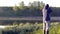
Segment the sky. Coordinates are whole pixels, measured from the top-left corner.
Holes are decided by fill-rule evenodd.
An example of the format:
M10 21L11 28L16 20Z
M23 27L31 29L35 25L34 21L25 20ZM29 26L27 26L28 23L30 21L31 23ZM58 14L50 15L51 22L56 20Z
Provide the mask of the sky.
M29 2L37 1L41 1L39 2L43 1L43 3L48 4L53 7L60 7L60 0L0 0L0 7L3 6L9 6L7 7L14 6L16 3L17 7L21 1L24 1L24 4L27 6Z

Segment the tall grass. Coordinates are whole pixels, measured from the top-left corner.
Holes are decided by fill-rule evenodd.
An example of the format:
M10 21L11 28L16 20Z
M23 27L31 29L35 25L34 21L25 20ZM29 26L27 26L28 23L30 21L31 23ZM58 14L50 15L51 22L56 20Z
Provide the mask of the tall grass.
M34 24L32 24L28 22L26 24L20 23L19 25L17 24L11 25L13 26L15 27L8 27L3 30L2 33L5 34L9 33L12 34L12 33L15 34L43 34L43 32L42 28L43 30L42 25L43 27L42 23L37 23L37 22ZM51 25L49 29L49 34L60 34L60 26L59 22L54 22L56 23L51 23ZM16 25L17 25L18 26L16 26ZM5 33L3 33L3 32L4 32ZM14 25L15 25L15 26L14 26Z

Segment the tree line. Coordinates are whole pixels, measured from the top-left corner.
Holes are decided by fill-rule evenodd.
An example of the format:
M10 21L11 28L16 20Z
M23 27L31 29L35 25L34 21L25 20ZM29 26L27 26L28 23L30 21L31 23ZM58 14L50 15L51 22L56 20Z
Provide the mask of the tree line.
M40 1L35 1L33 3L29 2L28 6L25 6L23 1L21 3L19 3L19 6L16 6L16 5L13 8L14 11L14 10L16 15L18 14L19 15L20 14L21 15L21 13L23 12L23 14L25 14L25 16L28 15L30 13L30 17L33 13L35 11L35 12L38 11L39 13L41 12L39 12L40 11L43 9L43 7L45 4L43 2L40 2ZM21 11L23 11L21 12ZM20 12L19 12L20 11ZM35 14L35 13L34 14ZM38 16L38 15L37 16Z
M32 11L35 7L35 9L40 9L41 10L45 4L43 2L37 1L32 2L34 3L29 2L28 6L25 6L24 2L23 1L19 3L19 6L16 5L16 3L14 7L13 5L13 9L14 11L23 10L27 8L31 9Z
M19 17L23 16L22 17L28 16L32 17L30 16L35 16L33 17L37 16L35 17L40 16L38 17L42 16L42 10L45 4L43 2L35 1L31 3L31 2L27 5L29 6L25 6L23 0L21 3L20 2L18 7L15 3L15 6L11 7L0 7L0 16L5 16L9 17L7 16L12 17L12 16L15 17ZM52 16L60 16L60 7L51 7L52 11L51 17Z

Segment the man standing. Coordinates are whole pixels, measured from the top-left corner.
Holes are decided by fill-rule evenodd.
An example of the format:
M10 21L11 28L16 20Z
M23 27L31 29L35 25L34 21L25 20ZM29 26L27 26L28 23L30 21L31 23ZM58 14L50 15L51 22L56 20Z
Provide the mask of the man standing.
M42 11L43 15L43 28L44 34L49 34L49 30L50 22L50 14L52 11L48 4L46 4L46 5L43 9Z

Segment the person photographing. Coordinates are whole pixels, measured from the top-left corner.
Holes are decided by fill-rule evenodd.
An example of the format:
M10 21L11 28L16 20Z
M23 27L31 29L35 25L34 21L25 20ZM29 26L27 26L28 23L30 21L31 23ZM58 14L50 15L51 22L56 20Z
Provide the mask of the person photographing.
M49 30L50 24L50 15L52 11L48 4L46 4L43 9L42 11L43 15L43 28L44 34L49 34Z

